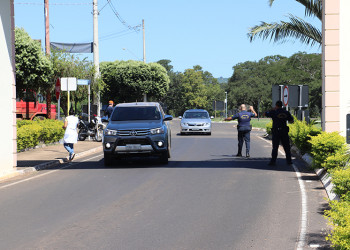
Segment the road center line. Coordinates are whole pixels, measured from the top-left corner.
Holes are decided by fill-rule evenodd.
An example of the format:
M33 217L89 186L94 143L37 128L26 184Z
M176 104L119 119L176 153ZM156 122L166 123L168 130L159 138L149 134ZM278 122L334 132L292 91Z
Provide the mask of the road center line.
M307 200L307 196L304 183L300 172L298 168L298 167L293 164L294 165L292 165L297 177L301 193L301 211L300 230L299 235L297 243L297 250L302 250L305 245L306 240L307 226L307 213L308 209ZM257 137L266 142L272 145L273 144L265 139L264 139L259 136L257 136ZM285 156L285 153L283 152L279 149L280 153Z
M12 186L25 182L41 177L54 173L60 170L68 168L72 166L80 164L91 160L99 157L103 156L103 154L99 154L99 155L89 158L79 162L69 163L62 167L58 169L53 170L49 170L48 172L41 174L25 179L15 182L5 185L0 187L0 190Z

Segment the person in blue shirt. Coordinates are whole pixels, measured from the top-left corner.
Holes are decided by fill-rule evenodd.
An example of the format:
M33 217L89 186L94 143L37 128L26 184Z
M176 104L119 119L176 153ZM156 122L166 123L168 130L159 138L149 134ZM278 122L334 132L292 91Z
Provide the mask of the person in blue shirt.
M114 109L113 104L114 106L114 102L111 100L109 101L109 105L106 109L105 112L105 116L108 116L108 120L109 119Z
M281 142L285 152L287 164L291 165L292 163L289 136L288 137L289 128L287 125L287 120L290 124L294 122L293 116L286 110L282 108L282 101L277 101L274 109L264 113L266 117L271 117L273 122L272 131L272 157L269 165L273 166L276 165L276 161L278 153L278 149L280 142Z
M238 119L237 132L238 130L238 150L237 157L241 157L242 155L243 142L245 142L246 148L246 157L250 157L250 138L251 124L250 126L251 117L253 117L257 116L257 115L253 107L254 106L250 106L250 111L252 112L248 112L245 104L241 104L240 107L240 112L225 120L233 120Z

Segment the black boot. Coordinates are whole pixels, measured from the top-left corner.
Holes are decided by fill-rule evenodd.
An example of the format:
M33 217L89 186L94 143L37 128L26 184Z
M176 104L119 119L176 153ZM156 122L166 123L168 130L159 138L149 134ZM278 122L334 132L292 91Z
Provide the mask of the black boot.
M239 151L236 155L236 157L242 157L242 153L240 152Z

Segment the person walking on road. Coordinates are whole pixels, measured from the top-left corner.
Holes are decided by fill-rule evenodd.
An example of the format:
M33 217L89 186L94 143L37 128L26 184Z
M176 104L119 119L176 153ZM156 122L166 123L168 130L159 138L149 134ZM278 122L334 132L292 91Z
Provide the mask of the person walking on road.
M238 157L242 157L242 154L243 142L245 142L246 148L246 157L250 157L250 138L251 124L250 126L251 117L253 117L257 116L257 114L254 109L253 106L250 106L250 111L252 112L248 112L245 104L241 104L240 107L240 112L236 114L229 118L225 119L226 120L233 120L238 119L237 132L238 130L238 152L236 156Z
M287 125L287 120L290 124L294 122L293 116L286 110L282 108L282 101L277 101L274 109L269 111L265 113L265 116L272 118L273 123L272 130L272 157L269 165L273 166L276 165L276 161L278 153L278 148L281 141L286 155L287 164L291 165L292 163L289 136L288 137L289 128Z
M74 144L77 143L78 134L77 130L78 122L79 122L78 117L74 116L74 111L72 108L69 112L69 116L67 117L66 117L63 128L65 129L64 140L64 145L65 149L69 152L69 161L73 160L75 156L74 149Z
M113 111L114 107L113 108L114 103L111 99L109 102L109 106L106 108L105 112L105 116L108 116L108 120L109 119Z

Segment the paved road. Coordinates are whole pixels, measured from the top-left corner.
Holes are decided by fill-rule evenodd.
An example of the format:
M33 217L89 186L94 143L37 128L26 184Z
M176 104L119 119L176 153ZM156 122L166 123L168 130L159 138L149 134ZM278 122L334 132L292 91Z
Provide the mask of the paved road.
M261 139L262 132L252 132L251 159L232 157L237 151L236 130L229 124L215 124L212 136L180 136L176 134L178 127L173 123L173 137L172 158L168 165L160 165L153 161L141 159L131 162L125 161L113 168L103 168L103 155L96 154L65 166L61 169L43 171L15 182L0 183L0 249L177 249L296 249L300 230L301 210L301 195L299 185L293 167L286 165L284 159L279 159L277 168L267 166L271 145ZM309 218L316 223L309 223L306 246L313 240L321 242L324 223L319 209L324 193L315 179L305 186L310 189L309 196L313 195L313 203L308 206Z

